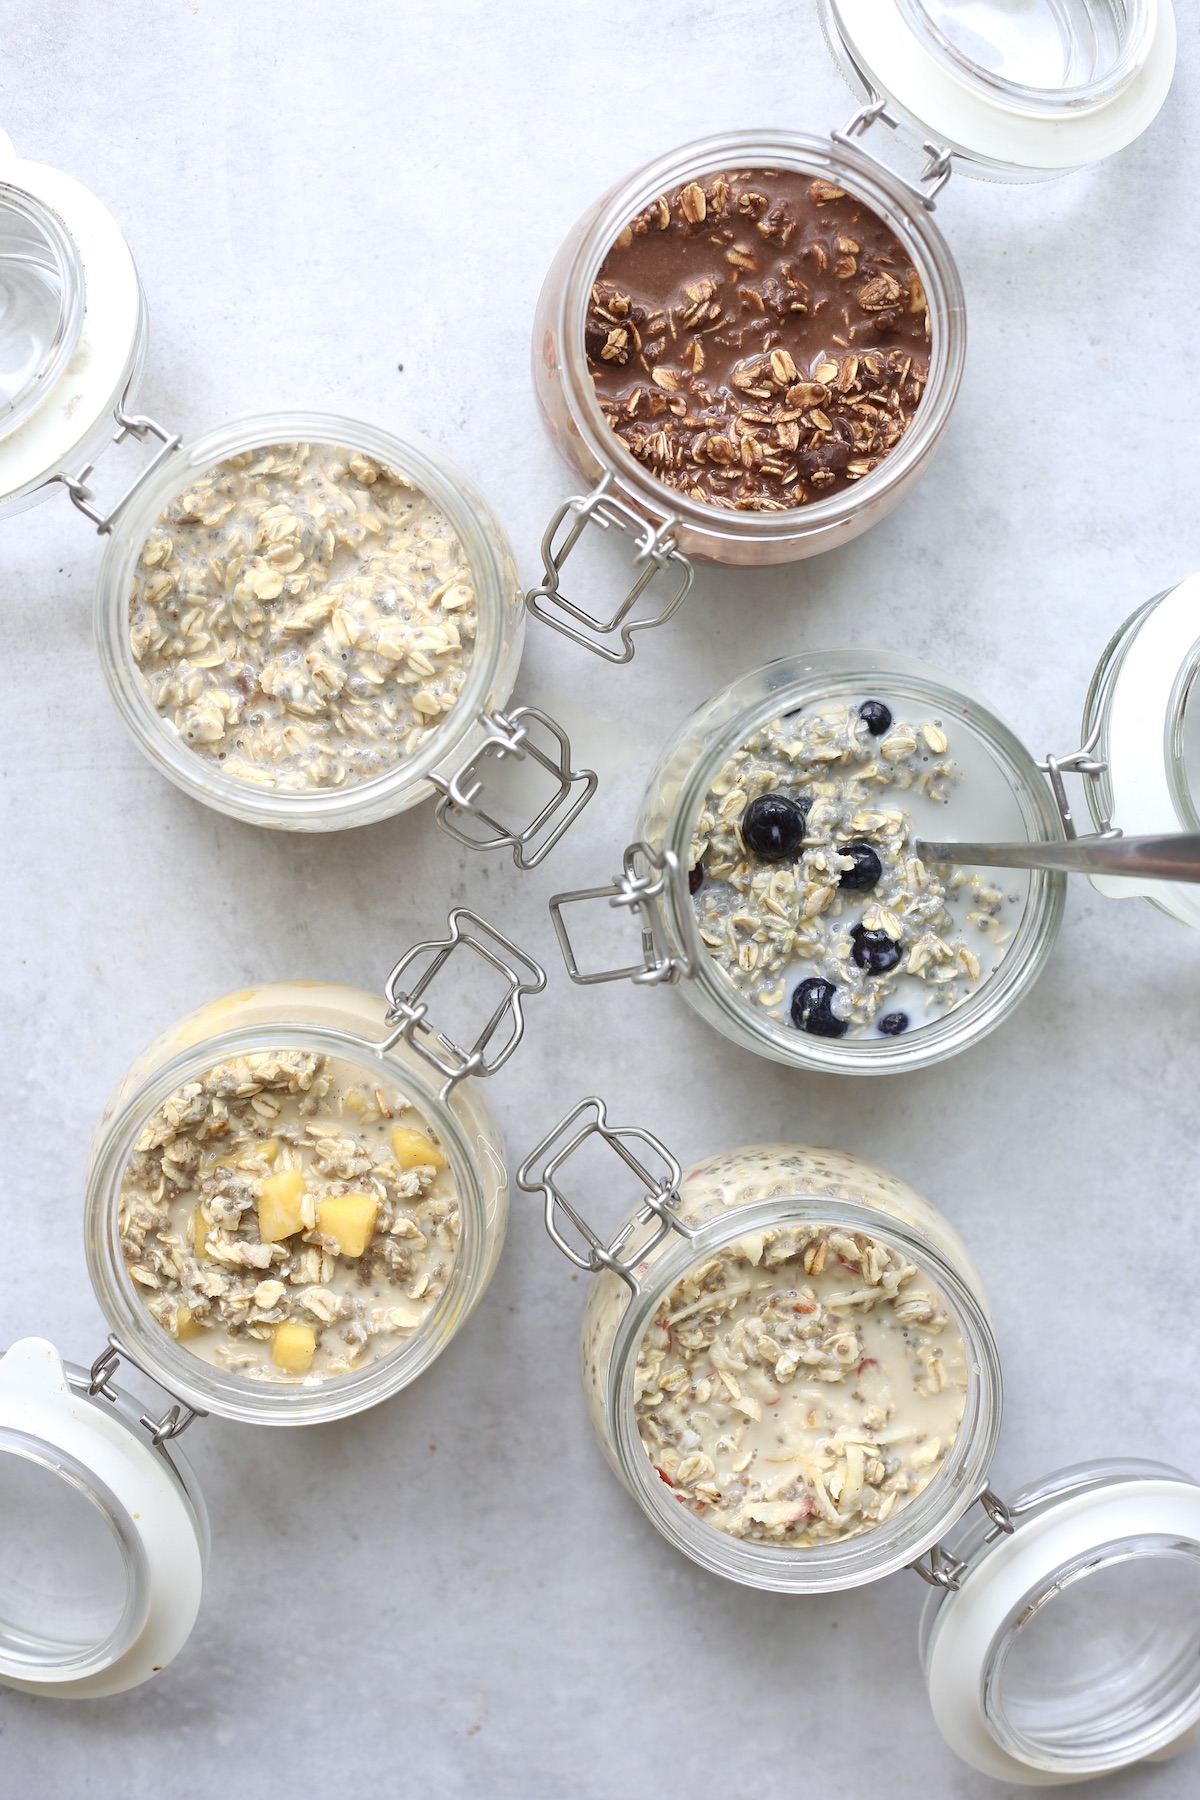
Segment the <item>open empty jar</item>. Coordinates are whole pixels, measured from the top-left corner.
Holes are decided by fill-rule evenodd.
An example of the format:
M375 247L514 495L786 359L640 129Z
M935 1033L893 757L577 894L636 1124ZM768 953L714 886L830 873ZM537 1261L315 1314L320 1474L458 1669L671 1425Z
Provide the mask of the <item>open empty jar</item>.
M1061 838L1064 827L1051 789L1030 753L996 715L950 680L904 657L835 650L782 659L743 677L699 709L668 742L651 777L621 876L610 886L555 895L550 905L570 976L581 985L626 978L640 985L675 984L686 1002L733 1041L791 1066L862 1075L917 1068L958 1052L998 1025L1019 1003L1045 965L1061 920L1066 877L1051 873L925 864L915 852L917 838L1022 841ZM632 913L641 926L641 958L624 968L592 970L573 942L567 909L601 899Z
M520 663L525 613L512 549L494 510L473 483L431 444L352 418L296 410L234 421L189 441L129 408L145 345L145 313L134 263L116 225L94 196L54 170L16 160L6 142L0 146L0 513L30 504L61 486L107 541L96 593L96 635L106 679L124 721L155 766L196 799L252 824L315 831L373 822L436 796L439 822L469 847L509 847L520 867L539 863L594 790L595 776L571 769L569 740L554 720L528 706L506 711ZM125 492L101 504L90 486L95 460L108 445L132 439L155 448ZM534 774L521 804L484 793L484 769L508 758ZM533 817L513 822L527 799Z
M1200 1484L1156 1465L1111 1463L1054 1477L1004 1503L986 1485L1001 1421L1001 1374L984 1291L966 1249L944 1219L905 1183L845 1152L778 1143L716 1154L686 1171L646 1129L612 1126L595 1098L581 1102L520 1167L518 1185L543 1197L548 1233L572 1263L593 1274L581 1327L581 1371L589 1417L609 1464L662 1536L705 1569L751 1586L795 1595L847 1590L911 1566L936 1590L922 1625L923 1656L935 1719L951 1746L976 1768L1021 1784L1078 1779L1186 1747L1200 1718ZM563 1167L592 1140L614 1152L639 1193L617 1234L607 1239L584 1217Z
M278 983L225 996L177 1023L138 1058L113 1095L95 1132L87 1179L85 1235L89 1274L112 1335L87 1376L67 1369L52 1344L24 1339L0 1363L0 1681L50 1695L102 1694L135 1685L165 1665L186 1640L199 1604L206 1540L202 1509L173 1440L207 1412L254 1425L305 1425L347 1416L384 1401L418 1378L463 1328L489 1284L502 1248L509 1210L504 1141L478 1082L505 1063L523 1036L523 1000L544 987L544 972L474 914L453 912L448 937L409 950L379 996L327 983ZM470 1049L429 1025L428 987L456 952L473 952L472 1009L494 1008ZM85 1521L99 1571L92 1578L75 1557L60 1586L46 1531L74 1515ZM122 1395L120 1364L140 1370L170 1397L162 1416L136 1409Z
M825 0L821 13L837 58L866 103L845 128L822 138L775 130L723 133L669 152L598 199L564 242L545 279L533 330L533 377L549 435L586 488L559 507L543 539L544 579L528 598L534 615L613 662L631 658L635 633L668 619L687 593L693 559L747 567L793 562L847 542L888 513L927 468L949 421L964 361L966 316L956 264L932 217L935 196L956 165L995 177L1038 178L1097 160L1128 144L1153 118L1169 89L1176 37L1168 0L1119 5L1102 0L1023 9L1019 23L1002 3L956 8L920 0ZM563 566L588 524L616 525L636 539L634 585L606 617L564 592ZM865 148L864 134L888 125L924 147L925 170L914 183Z

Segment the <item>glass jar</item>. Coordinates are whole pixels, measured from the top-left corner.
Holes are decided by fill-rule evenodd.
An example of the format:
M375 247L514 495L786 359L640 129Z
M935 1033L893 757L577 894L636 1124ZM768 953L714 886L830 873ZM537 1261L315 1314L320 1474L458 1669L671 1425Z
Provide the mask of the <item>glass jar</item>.
M706 948L688 890L692 840L710 785L733 753L768 722L816 703L858 701L875 693L892 708L914 708L913 720L932 716L945 725L952 755L964 771L963 838L1022 841L1062 838L1064 828L1051 790L1033 758L1008 727L965 689L907 657L852 651L829 651L780 659L742 677L695 712L666 744L651 775L638 820L636 841L626 849L623 872L611 886L556 894L549 903L569 974L580 985L626 978L640 985L674 984L685 1001L733 1042L793 1067L861 1075L909 1071L954 1055L1007 1019L1038 977L1052 949L1064 909L1065 875L1041 871L1002 871L1011 939L991 973L955 1007L899 1035L819 1037L771 1014L756 998L741 991ZM627 967L590 972L580 967L564 915L567 906L602 899L632 912L642 926L642 957Z
M331 983L277 983L224 996L180 1020L142 1052L119 1084L96 1127L87 1173L84 1230L89 1275L112 1335L87 1374L67 1367L52 1343L22 1339L0 1363L0 1683L54 1696L96 1695L121 1691L157 1673L183 1645L197 1616L208 1545L204 1508L175 1441L196 1419L210 1413L251 1425L298 1426L342 1418L376 1405L416 1380L464 1327L489 1284L502 1248L508 1218L508 1179L503 1138L478 1083L508 1061L524 1033L523 1002L545 986L544 971L476 915L460 909L450 915L448 937L414 946L394 968L381 997ZM123 1178L137 1140L167 1098L223 1061L256 1053L298 1050L327 1056L373 1085L400 1092L435 1133L454 1179L461 1232L446 1287L408 1337L356 1371L268 1382L205 1360L157 1323L125 1265L118 1228ZM472 1007L485 1007L478 990L502 985L502 996L469 1049L428 1024L428 987L457 951L469 952L486 967L472 976ZM123 1390L121 1364L151 1379L169 1398L162 1414L137 1407Z
M957 393L965 352L965 307L956 265L932 216L935 198L955 165L995 178L1037 179L1097 160L1128 144L1151 122L1167 93L1174 65L1175 31L1169 0L1077 0L1065 7L1037 0L1035 21L994 0L971 7L969 18L942 0L821 0L822 23L836 59L865 104L845 128L822 138L775 130L722 133L668 152L615 186L589 209L562 244L547 273L535 315L532 354L534 384L549 436L574 474L589 486L559 507L543 539L544 578L527 598L534 616L610 661L629 661L635 633L666 621L686 597L695 559L744 568L790 563L846 543L887 514L926 469L942 437ZM828 498L780 511L738 512L697 501L657 480L607 425L588 370L584 329L594 281L620 232L657 196L732 167L791 171L828 181L863 202L896 235L925 289L931 335L928 384L904 436L867 476ZM633 587L607 617L569 599L560 586L563 566L588 523L617 526L635 538ZM877 123L920 145L927 161L916 182L885 165L859 141Z
M1077 1780L1187 1747L1200 1722L1200 1483L1155 1465L1110 1463L1049 1478L1003 1502L986 1483L1000 1428L1001 1370L982 1284L963 1244L940 1214L904 1183L847 1152L774 1144L719 1154L687 1169L645 1128L610 1125L602 1100L582 1101L520 1166L517 1185L542 1198L549 1236L572 1263L592 1274L580 1335L581 1374L589 1417L606 1459L646 1516L667 1541L708 1571L757 1588L794 1594L839 1592L911 1567L934 1589L921 1625L922 1654L935 1720L953 1749L976 1768L1020 1785ZM775 1228L839 1227L901 1252L935 1286L964 1344L969 1384L962 1424L945 1460L909 1505L841 1540L799 1547L735 1537L704 1522L657 1470L638 1432L638 1351L665 1298L718 1250ZM593 1227L563 1185L564 1164L594 1138L614 1153L639 1187L638 1199L610 1240Z
M1094 758L1086 790L1089 809L1099 831L1115 830L1143 834L1200 830L1200 576L1194 576L1142 605L1119 629L1107 647L1093 677L1084 709L1083 736L1086 752ZM1093 875L1091 884L1106 897L1145 897L1162 912L1184 924L1200 929L1200 899L1195 888L1181 883Z
M235 420L188 441L129 408L146 343L146 316L136 269L117 226L95 197L60 172L17 160L5 139L0 144L0 515L34 503L62 486L107 542L96 591L96 636L104 673L122 719L153 764L194 799L250 824L303 831L346 828L392 816L435 796L437 822L467 848L510 848L519 868L536 867L592 796L597 778L571 767L569 738L552 718L531 706L505 711L518 673L524 633L523 597L511 545L492 507L474 483L433 446L359 419L299 411ZM224 772L220 760L194 752L152 702L132 651L128 602L142 549L164 509L202 475L232 456L284 442L342 447L377 459L412 482L450 521L463 547L475 590L479 629L462 689L452 706L413 754L382 774L323 788L271 789ZM95 461L108 446L131 438L153 450L149 460L117 499L101 505L90 486ZM530 778L517 799L501 785L500 804L485 791L485 775L503 761L523 763ZM534 817L514 823L514 815L529 804Z

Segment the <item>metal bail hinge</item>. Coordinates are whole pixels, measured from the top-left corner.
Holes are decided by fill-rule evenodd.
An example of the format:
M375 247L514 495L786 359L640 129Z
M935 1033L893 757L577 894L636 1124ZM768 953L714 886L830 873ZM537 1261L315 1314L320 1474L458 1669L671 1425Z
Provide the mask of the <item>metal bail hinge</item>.
M111 1382L123 1359L153 1380L157 1379L111 1334L105 1349L92 1365L89 1374L89 1395L103 1398L113 1404L117 1404L118 1394ZM178 1401L158 1419L146 1412L140 1416L139 1423L149 1434L153 1445L159 1446L180 1436L195 1419L208 1416L203 1410L191 1407Z
M685 598L694 578L691 564L674 545L673 534L679 521L669 517L654 526L612 491L613 477L610 470L588 495L569 498L555 513L540 545L544 571L543 581L527 593L526 604L532 615L578 644L612 663L627 663L634 656L633 634L667 623ZM567 599L560 591L560 571L589 523L606 530L614 525L639 539L634 557L636 580L610 618L598 618ZM673 577L676 586L659 613L627 624L630 613L655 578L662 573ZM555 542L568 519L569 527L561 542ZM619 647L605 641L619 633Z
M127 391L113 413L119 428L111 441L116 447L132 436L143 442L150 436L159 440L159 449L115 503L105 513L93 505L94 493L87 483L95 468L95 461L86 465L75 475L62 471L50 477L50 481L64 484L75 507L95 524L99 534L109 533L118 514L129 500L182 441L179 433L172 434L148 416L131 414L126 411Z
M924 140L921 146L928 160L916 182L912 183L855 143L878 121L893 131L901 130L901 122L887 110L886 101L872 91L872 98L852 118L844 128L833 130L830 135L835 142L856 148L878 166L885 168L891 179L897 181L928 211L934 211L937 196L951 177L953 153L949 146Z
M953 1591L958 1591L969 1566L967 1562L956 1557L939 1544L935 1544L926 1556L907 1566L929 1585ZM996 1529L988 1537L993 1540L997 1535L1011 1535L1017 1527L1008 1504L986 1486L976 1498Z
M567 734L548 714L527 705L506 714L485 712L479 716L487 738L450 779L436 774L429 778L440 794L435 810L436 821L454 840L473 850L512 848L514 864L523 871L538 867L590 802L599 782L595 771L572 769L571 744ZM557 780L557 790L523 829L509 828L482 809L478 802L485 785L478 768L490 757L500 761L509 756L522 761L528 756ZM539 724L554 742L549 753L530 736L530 723ZM455 818L475 818L491 835L471 834Z
M516 1050L525 1030L522 999L545 989L546 972L506 937L473 912L458 907L449 914L450 935L444 939L424 941L412 947L393 968L385 986L388 1003L387 1019L399 1027L378 1046L384 1052L402 1039L443 1077L442 1099L466 1076L484 1078L496 1072ZM422 996L458 947L472 951L506 980L506 992L468 1050L462 1048L428 1024L428 1007ZM429 962L408 991L401 991L400 979L409 966L425 955ZM487 1054L497 1033L505 1023L509 1030L489 1059Z
M587 1273L607 1269L620 1277L635 1295L640 1290L634 1269L673 1231L690 1241L696 1233L676 1216L682 1167L659 1140L643 1128L609 1126L604 1102L594 1095L581 1101L542 1141L517 1170L516 1183L523 1191L544 1196L545 1226L552 1241L569 1261ZM634 1215L607 1244L559 1189L556 1178L563 1165L590 1137L598 1137L614 1151L644 1186L645 1199ZM561 1212L588 1246L586 1255L567 1241L557 1222ZM638 1241L634 1261L625 1261L620 1254L635 1233L656 1221L650 1235ZM631 1146L643 1144L664 1167L660 1176L648 1169Z
M1036 765L1047 776L1066 836L1073 840L1079 836L1063 777L1066 773L1073 773L1093 781L1106 774L1108 765L1094 756L1099 741L1100 729L1099 723L1086 743L1078 750L1065 757L1048 756ZM1099 810L1101 822L1095 835L1101 838L1113 838L1121 835L1120 829L1112 826L1107 810L1101 806Z
M697 973L696 953L684 926L683 913L688 901L679 859L669 849L657 853L642 841L626 848L622 873L609 885L560 893L551 897L549 908L569 977L576 985L590 985L624 979L647 985L676 982L681 976L692 977ZM613 907L626 907L638 915L641 925L642 961L622 967L587 973L581 972L562 912L566 905L604 899Z

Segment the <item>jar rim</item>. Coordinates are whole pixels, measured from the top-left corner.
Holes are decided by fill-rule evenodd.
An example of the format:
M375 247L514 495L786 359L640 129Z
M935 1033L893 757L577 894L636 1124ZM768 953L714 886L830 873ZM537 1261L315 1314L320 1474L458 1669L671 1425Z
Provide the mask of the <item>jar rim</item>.
M1002 1023L1037 979L1053 947L1065 906L1066 877L1058 873L1032 871L1020 925L995 970L960 1005L898 1037L822 1039L770 1020L764 1008L744 1005L700 940L694 910L686 906L681 922L693 954L695 974L677 984L683 999L728 1019L738 1042L751 1037L758 1052L791 1065L841 1073L878 1074L920 1068L967 1047ZM960 714L1009 781L1030 836L1061 840L1064 830L1049 789L1024 745L989 708L957 683L910 656L846 648L780 658L738 678L690 716L661 755L659 770L667 766L674 748L716 708L736 704L740 694L769 677L768 691L704 735L704 747L680 782L665 829L665 844L687 868L692 830L713 776L745 737L775 717L812 682L836 699L831 679L848 691L873 683L859 677L890 677Z
M486 1202L473 1146L453 1107L413 1064L401 1063L369 1039L332 1024L284 1022L238 1027L198 1039L157 1066L98 1128L89 1164L84 1227L88 1276L109 1326L156 1382L194 1409L247 1423L300 1426L345 1417L380 1403L410 1384L438 1357L470 1311L487 1258ZM127 1274L119 1242L118 1215L122 1179L134 1145L151 1114L179 1087L231 1057L282 1050L308 1050L363 1067L404 1093L438 1132L453 1172L460 1211L460 1238L446 1288L428 1319L395 1348L354 1372L308 1387L253 1381L214 1366L177 1343L154 1319Z
M976 83L986 92L993 92L1005 102L1034 111L1060 115L1063 111L1103 106L1125 90L1142 69L1154 35L1154 19L1146 0L1122 0L1119 10L1119 48L1113 61L1102 73L1084 81L1048 87L1003 76L967 55L939 26L921 0L898 0L899 9L911 29L971 83Z
M796 1593L844 1590L872 1582L913 1563L949 1531L973 1503L984 1485L998 1440L1002 1413L1002 1377L998 1351L985 1303L944 1254L920 1232L872 1206L828 1192L816 1194L796 1192L742 1205L704 1221L690 1240L674 1239L635 1270L639 1285L617 1323L607 1371L606 1400L615 1452L623 1479L645 1514L673 1546L710 1572L759 1589ZM797 1549L737 1539L704 1523L680 1505L656 1474L637 1429L633 1378L641 1342L662 1300L698 1261L757 1230L804 1221L855 1230L908 1256L935 1284L962 1336L970 1381L963 1419L945 1462L923 1492L883 1523L832 1544Z
M135 492L121 511L109 537L96 586L95 637L109 689L119 712L144 754L173 783L198 801L250 824L294 830L333 829L376 821L413 806L433 793L432 779L462 746L484 710L507 699L512 679L500 691L495 680L503 662L505 639L503 560L483 523L503 535L488 502L470 478L418 433L401 436L368 420L318 412L288 410L233 418L182 444ZM475 582L479 629L463 686L454 706L415 753L384 773L343 787L299 792L272 791L224 774L218 766L187 748L153 705L131 651L127 601L138 557L163 508L198 475L235 454L289 442L306 442L366 452L403 474L448 517L460 539ZM515 679L524 615L509 663Z
M957 268L939 228L902 179L849 144L783 130L750 130L715 134L675 148L617 184L586 218L581 238L571 257L560 299L560 375L572 416L589 454L601 470L611 468L628 496L652 514L668 516L698 534L766 544L833 531L901 486L935 449L957 394L965 358L965 303ZM869 475L833 496L781 512L741 512L700 503L654 479L605 421L587 365L584 332L588 302L596 276L622 228L663 189L731 165L765 162L822 178L832 174L894 231L918 268L929 305L931 332L929 372L922 399L900 440Z

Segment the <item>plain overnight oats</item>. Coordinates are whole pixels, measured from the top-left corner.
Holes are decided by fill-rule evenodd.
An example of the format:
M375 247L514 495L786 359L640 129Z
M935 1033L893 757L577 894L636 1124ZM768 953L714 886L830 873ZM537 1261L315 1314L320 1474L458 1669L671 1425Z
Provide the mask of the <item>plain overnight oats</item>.
M607 426L657 480L709 506L740 511L785 512L831 496L868 476L897 447L920 405L929 371L930 327L925 289L909 255L889 226L855 196L826 180L776 168L730 169L659 196L624 228L603 262L590 295L585 345L589 370Z
M459 1244L460 1208L448 1157L423 1117L396 1090L383 1088L349 1064L314 1052L251 1053L219 1064L170 1095L140 1132L121 1183L118 1224L125 1269L138 1296L165 1332L218 1368L262 1382L318 1382L351 1373L395 1351L430 1319L449 1281Z
M1025 879L923 863L914 852L916 838L996 834L961 827L981 817L998 779L994 767L965 727L870 696L858 700L814 704L776 718L746 738L712 780L693 833L689 884L698 933L705 950L742 1001L816 1037L898 1036L948 1013L977 991L999 964L1012 935Z
M967 1390L966 1351L939 1294L905 1255L860 1233L810 1225L751 1233L694 1267L663 1302L641 1346L635 1379L638 1431L659 1477L705 1522L736 1537L799 1547L837 1541L884 1523L925 1489L940 1469L962 1423Z
M264 789L297 794L348 786L389 772L415 753L454 708L466 678L477 630L476 593L463 546L450 521L426 494L380 461L344 447L303 443L267 446L230 457L196 479L165 508L141 551L129 603L129 640L142 683L155 709L185 747L233 778Z

